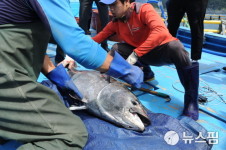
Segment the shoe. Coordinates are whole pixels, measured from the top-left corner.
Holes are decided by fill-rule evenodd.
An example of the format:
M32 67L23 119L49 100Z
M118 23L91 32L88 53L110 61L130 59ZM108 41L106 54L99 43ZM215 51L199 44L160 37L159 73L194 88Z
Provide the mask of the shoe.
M144 66L143 70L144 74L144 82L148 82L154 80L155 78L154 73L149 66Z
M138 60L134 65L139 67L144 69L142 69L144 73L144 82L148 82L154 80L155 79L154 74L154 73L151 69L149 65L142 63Z

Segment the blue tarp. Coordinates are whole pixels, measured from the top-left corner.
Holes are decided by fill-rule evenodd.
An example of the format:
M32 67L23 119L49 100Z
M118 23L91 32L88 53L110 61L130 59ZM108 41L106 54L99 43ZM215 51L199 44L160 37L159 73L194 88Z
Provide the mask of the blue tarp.
M193 149L198 150L206 150L211 149L212 145L207 144L209 139L207 139L207 130L199 124L193 120L187 117L181 117L177 119L165 114L148 112L149 117L151 121L151 125L147 126L144 132L138 132L122 128L98 118L90 114L83 110L84 111L74 111L75 114L81 117L86 127L89 134L88 141L84 149L85 150L148 150L189 150ZM19 146L20 144L14 141L10 141L10 143L0 146L0 150L12 150ZM45 84L59 94L55 86L50 84L50 82L47 83L49 84ZM196 139L200 135L206 139L203 140L202 138Z
M200 131L205 138L208 132L201 126L190 118L185 117L179 118L181 119L176 119L167 115L158 113L153 113L149 112L149 116L151 120L152 124L147 127L143 133L133 131L118 127L112 124L92 116L84 112L76 113L81 117L84 122L89 133L89 138L84 150L136 150L192 150L190 149L199 150L206 150L211 149L211 146L206 143L198 143L197 140L195 142L195 138L198 137ZM186 140L188 136L194 139L189 145L189 140Z
M205 138L207 138L207 130L199 124L193 120L187 117L181 117L177 119L165 114L148 112L149 117L151 121L151 125L148 126L143 133L125 129L114 125L90 114L85 111L74 111L75 114L81 117L81 118L85 124L89 134L88 142L84 148L84 150L138 150L136 149L143 150L189 150L193 149L198 150L206 150L211 149L212 145L207 145L208 139L203 140L207 142L202 143L203 139L194 139L201 135ZM52 84L48 81L43 81L42 83L47 86L54 90L58 95L60 95L55 85ZM191 141L191 143L188 142Z

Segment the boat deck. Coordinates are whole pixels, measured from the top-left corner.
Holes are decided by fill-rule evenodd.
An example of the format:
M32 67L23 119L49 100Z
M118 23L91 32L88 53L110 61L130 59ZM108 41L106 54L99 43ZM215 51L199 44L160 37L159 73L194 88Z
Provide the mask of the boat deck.
M219 56L203 52L202 54L202 58L199 62L200 66L200 81L199 94L207 98L207 102L199 105L200 109L199 110L200 116L197 122L207 129L208 132L214 132L215 135L219 134L217 139L218 144L214 144L213 150L226 150L226 71L222 70L223 67L226 66L226 57ZM163 113L171 116L176 118L180 116L183 109L183 96L184 91L179 79L174 65L169 65L165 66L157 67L151 66L151 67L155 74L155 80L150 82L155 88L149 86L145 84L144 87L149 88L158 92L161 92L169 95L172 100L168 103L166 99L140 91L134 91L135 95L139 98L143 105L153 112L158 113ZM47 51L50 57L54 57L55 53L50 46L50 48ZM183 43L187 51L190 51L189 44ZM109 49L116 42L108 41ZM79 66L81 70L86 68ZM40 82L44 77L40 77Z
M218 134L217 140L212 149L215 150L226 150L226 71L222 71L222 67L226 66L226 57L216 55L203 52L202 57L203 58L199 61L200 65L200 84L199 93L203 96L207 98L207 102L203 104L199 104L200 109L199 110L200 116L197 122L207 129L209 133L212 132L216 135ZM135 94L143 104L150 110L155 113L163 113L171 116L176 118L180 116L184 105L183 98L183 88L179 81L179 79L175 67L172 65L157 67L152 66L152 70L154 71L155 75L155 80L150 82L157 88L156 90L152 88L152 90L170 95L171 100L172 101L168 102L163 98L143 92L139 91L134 91ZM55 53L55 46L50 44L48 48L47 53L50 57L54 57ZM0 146L0 150L12 150L13 145L9 146ZM41 74L38 80L39 83L46 78ZM184 44L187 51L190 51L190 46L185 42ZM116 42L109 41L108 40L109 48ZM144 85L145 88L151 88L150 86ZM81 65L79 69L84 69Z
M200 83L199 94L207 98L207 102L203 104L199 104L200 109L199 110L200 116L197 122L207 129L208 132L213 133L212 135L216 137L215 143L212 149L215 150L226 150L226 71L222 70L222 66L226 66L226 57L219 56L203 52L201 61L199 61L200 65ZM134 91L135 94L139 99L143 105L151 111L155 113L163 113L176 118L180 116L184 105L183 98L183 88L179 81L179 79L174 65L169 65L165 66L157 67L151 66L151 67L155 74L155 80L150 82L155 88L152 87L145 84L144 87L160 92L170 95L171 101L167 103L166 99L147 93L139 91ZM47 50L47 53L52 59L55 55L55 45L50 44ZM7 150L12 150L13 145L10 143L8 147L0 145L0 149ZM41 74L37 82L47 79ZM187 51L191 51L188 44L184 44ZM108 41L109 48L116 42ZM79 66L79 69L86 69L81 66Z
M207 98L207 102L199 105L199 110L200 116L197 122L207 129L208 132L214 132L213 135L218 136L217 140L212 149L215 150L226 150L226 71L222 70L222 67L226 66L226 57L219 56L203 52L202 54L202 58L199 62L200 66L200 81L199 94ZM163 113L171 116L176 118L180 116L183 109L184 102L183 101L184 90L180 82L174 65L169 65L165 66L157 67L151 66L151 67L155 74L155 80L150 82L155 88L145 84L144 87L160 92L170 95L171 101L169 102L165 99L151 94L139 91L134 91L135 94L146 108L153 112L158 113ZM54 52L50 49L47 51L51 57L54 56ZM108 41L109 48L116 42ZM186 50L190 51L189 45L184 43ZM86 68L79 66L81 70ZM40 77L41 81L44 77Z

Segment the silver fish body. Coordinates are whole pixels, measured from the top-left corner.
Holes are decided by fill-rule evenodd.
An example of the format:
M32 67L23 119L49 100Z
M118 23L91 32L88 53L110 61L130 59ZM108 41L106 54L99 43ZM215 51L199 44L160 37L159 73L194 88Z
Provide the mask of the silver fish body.
M147 115L146 109L139 101L136 96L123 85L119 82L115 80L112 82L107 81L107 76L95 71L77 71L75 72L70 72L71 77L74 83L77 87L84 97L84 104L87 110L91 113L98 117L108 121L119 126L129 129L137 131L144 131L146 125L150 125L150 121Z

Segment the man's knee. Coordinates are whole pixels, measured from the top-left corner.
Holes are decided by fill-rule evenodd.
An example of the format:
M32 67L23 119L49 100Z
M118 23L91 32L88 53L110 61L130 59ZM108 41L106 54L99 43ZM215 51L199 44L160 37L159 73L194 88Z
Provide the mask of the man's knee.
M136 48L126 43L117 43L113 45L111 49L111 50L115 50L116 51L125 59L127 59L127 58L133 51L134 48Z
M85 145L87 141L88 137L88 134L85 128L81 129L80 127L79 132L77 130L76 132L72 132L70 135L72 139L71 144L72 145L74 146L82 149Z
M70 144L71 145L77 145L77 146L82 148L83 147L84 147L87 141L88 135L88 133L84 124L80 119L79 117L75 116L78 119L75 119L73 123L75 124L70 124L70 127L72 128L67 129L66 132L67 135L65 135L69 138Z
M111 50L116 51L125 59L128 57L126 53L125 55L125 50L124 52L120 45L123 45L121 43L117 43L113 45L111 49Z
M184 47L180 41L173 41L172 43L171 41L169 45L171 50L171 55L173 56L171 56L173 63L177 66L181 67L185 66L189 66L190 64L189 54L184 48Z
M118 53L118 43L116 43L112 46L111 50L117 51Z
M88 135L85 127L84 126L80 127L81 126L73 128L68 127L70 128L70 132L66 131L68 133L62 133L57 135L53 135L52 138L46 138L46 140L42 140L40 141L36 140L35 142L29 142L22 145L17 149L20 150L35 150L39 148L48 150L51 149L60 150L64 149L71 150L82 150L85 145L87 141L88 137Z

